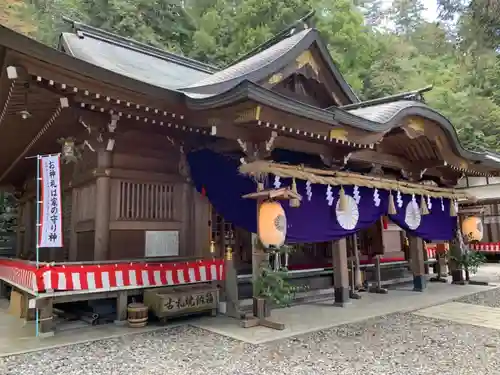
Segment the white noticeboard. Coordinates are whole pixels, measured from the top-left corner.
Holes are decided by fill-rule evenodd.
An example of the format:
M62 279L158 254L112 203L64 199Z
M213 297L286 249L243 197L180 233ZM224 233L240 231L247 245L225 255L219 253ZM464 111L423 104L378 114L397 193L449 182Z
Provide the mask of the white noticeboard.
M158 257L179 256L179 231L145 231L145 257Z

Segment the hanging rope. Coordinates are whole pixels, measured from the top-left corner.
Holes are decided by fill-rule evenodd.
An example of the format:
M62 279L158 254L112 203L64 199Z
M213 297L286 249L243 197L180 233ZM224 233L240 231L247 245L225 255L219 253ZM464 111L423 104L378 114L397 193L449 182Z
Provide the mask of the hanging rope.
M314 184L333 185L337 186L342 185L354 185L387 190L399 191L406 194L425 195L437 198L461 199L474 200L476 199L463 191L448 188L444 188L413 183L393 180L377 177L367 176L345 172L324 170L298 166L287 165L262 161L256 161L251 163L241 165L239 169L240 173L259 178L263 175L272 174L281 178L285 178L300 179Z

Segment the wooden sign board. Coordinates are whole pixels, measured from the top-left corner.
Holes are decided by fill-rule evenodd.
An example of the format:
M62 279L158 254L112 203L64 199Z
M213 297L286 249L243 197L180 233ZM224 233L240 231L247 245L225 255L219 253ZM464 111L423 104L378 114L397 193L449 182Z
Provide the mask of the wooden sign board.
M145 231L145 257L160 257L179 256L179 231Z

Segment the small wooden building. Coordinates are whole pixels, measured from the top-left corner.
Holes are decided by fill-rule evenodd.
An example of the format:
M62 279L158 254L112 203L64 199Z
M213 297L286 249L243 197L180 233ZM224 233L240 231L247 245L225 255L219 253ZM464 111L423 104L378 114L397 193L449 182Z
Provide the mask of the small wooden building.
M467 151L460 145L452 123L424 103L425 89L363 102L355 94L335 65L318 31L303 25L235 64L223 69L176 55L75 22L73 32L61 34L59 50L50 48L0 25L0 186L15 192L20 202L17 256L23 259L33 259L35 247L35 161L26 157L60 152L63 141L73 141L82 148L79 162L64 164L62 170L65 249L42 249L41 258L43 262L110 261L188 257L201 259L222 258L226 247L231 245L240 274L251 268L251 233L222 216L211 202L212 192L190 174L190 154L203 150L248 162L263 159L303 164L319 169L355 174L420 186L433 194L441 190L455 199L452 189L463 176L498 176L500 163L482 154ZM388 259L406 259L403 251L404 233L386 218L358 232L353 243L367 260L377 253ZM329 240L322 243L300 243L290 262L291 268L312 268L330 265L337 248Z

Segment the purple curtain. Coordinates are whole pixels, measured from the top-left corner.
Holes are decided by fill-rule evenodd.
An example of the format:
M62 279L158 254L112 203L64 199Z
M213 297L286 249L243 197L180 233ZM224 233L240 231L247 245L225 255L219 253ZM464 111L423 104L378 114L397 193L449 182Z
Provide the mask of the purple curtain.
M324 185L308 184L304 181L297 180L297 188L303 199L299 208L290 208L288 202L283 203L288 222L287 235L287 243L308 243L329 241L339 239L371 226L382 216L387 215L388 201L388 191L362 187L348 186L344 187L350 209L347 214L338 214L336 210L339 194L339 187L331 187L328 194L328 187ZM209 150L201 150L189 154L188 159L194 184L199 193L204 189L208 198L218 213L231 223L255 234L257 225L256 204L254 200L240 198L245 194L256 191L256 183L250 178L238 173L239 157L228 157ZM443 206L440 199L431 199L430 215L421 215L419 225L415 226L415 219L408 225L406 211L413 196L401 194L399 200L395 195L397 215L390 215L391 220L410 233L426 240L452 240L457 218L449 216L449 200L443 200ZM265 187L291 186L291 179L278 179L274 176L269 176ZM416 196L416 200L420 207L420 196Z
M251 179L238 173L239 162L238 158L231 159L231 158L214 152L209 150L200 150L200 151L189 153L187 157L193 182L199 193L204 188L207 197L217 212L221 215L228 221L252 233L256 233L257 229L257 221L256 204L255 200L242 198L243 195L256 191L256 183Z
M453 239L456 226L456 217L450 216L450 199L432 198L424 197L430 213L420 217L420 223L417 228L411 228L408 222L411 213L407 212L407 208L412 200L412 195L402 195L399 204L397 197L394 197L397 213L389 216L392 221L410 234L422 238L427 241L438 240L449 240ZM421 196L415 196L415 200L419 208L421 203Z
M294 243L324 242L343 238L371 226L384 215L384 207L381 200L377 207L374 203L372 189L361 187L357 188L359 196L351 199L357 201L358 215L357 220L355 211L350 215L346 215L345 220L337 219L336 208L339 198L339 187L332 187L332 205L327 199L327 186L311 184L310 201L305 181L297 181L297 190L304 197L299 208L291 208L287 202L283 204L286 213L288 225L287 234L287 242ZM354 186L344 186L346 195L353 196ZM283 186L291 186L291 180L283 180Z

